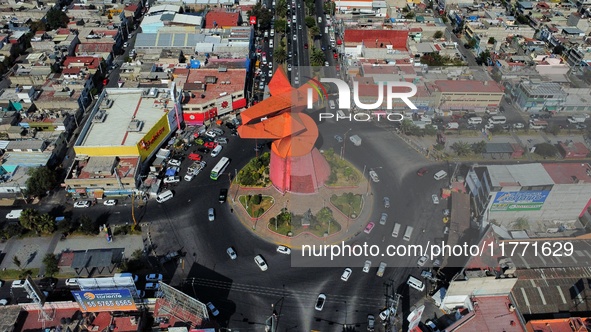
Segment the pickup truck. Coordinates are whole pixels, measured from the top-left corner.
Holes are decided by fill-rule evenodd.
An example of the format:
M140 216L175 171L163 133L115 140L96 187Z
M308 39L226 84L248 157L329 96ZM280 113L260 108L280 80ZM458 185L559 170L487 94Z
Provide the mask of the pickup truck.
M383 275L387 266L388 265L384 262L381 262L379 266L378 270L376 274L379 277L383 277Z
M360 146L362 141L362 139L357 135L354 135L350 136L350 141L356 146Z

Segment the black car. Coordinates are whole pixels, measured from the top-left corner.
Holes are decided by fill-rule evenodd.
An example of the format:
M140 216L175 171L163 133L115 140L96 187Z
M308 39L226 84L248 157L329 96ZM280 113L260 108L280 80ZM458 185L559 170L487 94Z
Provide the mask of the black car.
M236 127L233 123L229 122L227 122L226 121L225 126L230 129L235 129Z
M223 188L221 189L220 190L219 197L219 201L220 203L224 203L226 201L227 197L228 189Z
M202 153L204 154L208 154L210 153L210 149L203 147L201 147L197 149L197 151Z

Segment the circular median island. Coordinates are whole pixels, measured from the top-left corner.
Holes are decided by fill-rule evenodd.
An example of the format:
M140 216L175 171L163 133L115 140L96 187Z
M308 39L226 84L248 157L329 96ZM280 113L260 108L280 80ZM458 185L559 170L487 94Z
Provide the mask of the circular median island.
M269 219L268 228L272 231L281 235L286 235L292 237L304 233L310 233L318 237L323 237L331 235L340 231L342 226L335 220L331 209L325 206L314 215L310 209L304 213L299 215L291 213L287 208L283 208L279 214Z
M330 187L347 187L358 186L362 177L360 172L350 163L346 160L341 158L341 156L335 154L334 150L332 148L322 152L330 167L330 174L325 184Z
M351 192L347 192L340 195L331 195L330 201L336 208L346 216L355 219L361 212L363 208L363 195L359 194L355 194Z
M239 201L242 206L246 211L251 218L258 218L262 216L266 212L274 205L274 197L258 194L256 195L242 195L238 197Z

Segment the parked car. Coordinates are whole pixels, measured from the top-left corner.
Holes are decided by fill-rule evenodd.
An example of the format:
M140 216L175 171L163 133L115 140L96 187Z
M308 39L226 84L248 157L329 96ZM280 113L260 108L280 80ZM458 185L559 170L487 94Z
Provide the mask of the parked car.
M370 260L366 260L364 264L363 271L363 272L368 273L371 267L371 263L372 264Z
M368 320L368 324L367 331L369 332L373 332L375 329L375 319L374 315L368 314L367 318Z
M218 144L214 142L206 142L203 144L205 148L212 149L214 149Z
M214 317L219 315L219 311L217 309L213 304L212 302L208 302L206 305L211 312Z
M210 221L214 221L215 219L215 212L214 208L209 208L208 211L208 220Z
M381 216L379 223L382 225L385 225L387 221L388 215L387 213L382 213Z
M204 134L209 137L214 138L218 135L217 134L211 130L209 130Z
M265 261L261 255L258 255L254 257L254 260L257 265L262 271L266 271L268 268L268 267Z
M426 325L430 328L432 332L440 332L436 325L433 321L429 319L429 320L426 321L425 324Z
M417 264L419 267L423 267L427 261L428 259L428 257L426 256L421 256L417 262Z
M151 283L146 283L145 287L145 291L154 291L159 290L159 285L158 283L154 283L150 282Z
M364 230L364 231L366 234L370 234L372 230L375 226L375 223L373 222L369 222L366 226Z
M285 246L281 245L279 247L278 245L277 252L279 253L289 255L291 254L291 249Z
M178 176L171 176L164 178L163 183L167 184L176 183L180 182L180 177Z
M172 251L174 252L169 252L168 254L164 256L160 259L160 263L163 264L167 263L174 260L180 256L179 252L177 251Z
M322 311L325 303L326 301L326 295L321 293L322 294L319 294L316 302L315 309L315 310L320 311Z
M107 200L102 203L106 206L113 206L117 205L117 200L115 199L109 199L111 200Z
M525 128L525 124L521 123L514 123L513 126L514 129L523 129Z
M16 280L12 282L11 287L12 288L24 288L25 286L25 280L23 279L21 280Z
M205 154L209 154L211 150L207 148L203 147L199 148L198 147L197 151L202 153Z
M235 260L237 257L237 255L235 251L232 247L228 247L226 251L229 256L232 260Z
M227 138L223 137L218 137L213 141L219 144L226 144L228 143Z
M74 203L74 207L77 208L87 208L91 206L91 202L89 201L77 201Z
M345 268L341 276L341 280L345 281L349 281L348 280L352 273L352 269L350 268Z
M385 208L389 208L390 206L390 202L389 197L384 197L383 202L384 200L384 206Z
M168 165L175 166L179 166L181 165L181 161L176 159L171 159L168 161Z
M379 316L382 321L384 321L388 319L390 315L390 309L385 309L380 312Z
M199 172L201 171L197 170L193 172L186 172L188 173L184 176L184 180L189 182L192 181L192 180L196 174L194 173Z
M192 152L194 153L190 153L188 156L189 159L194 161L198 161L202 160L202 156L200 154L196 153Z
M163 275L161 274L147 274L145 278L147 282L155 282L162 281L163 279Z
M65 285L69 287L77 287L78 285L78 284L76 280L78 279L73 278L71 279L66 279L65 281Z

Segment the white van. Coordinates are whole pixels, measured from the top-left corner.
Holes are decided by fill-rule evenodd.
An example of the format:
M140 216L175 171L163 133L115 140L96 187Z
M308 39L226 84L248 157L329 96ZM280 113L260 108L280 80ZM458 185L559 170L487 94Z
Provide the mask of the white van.
M326 35L327 34L329 33L329 28L327 27L326 26L324 31Z
M424 283L420 280L417 278L413 276L409 276L409 277L407 281L407 285L419 291L424 291L425 287Z
M319 24L322 23L322 17L320 16L319 15L317 19Z
M493 116L487 121L491 124L506 124L506 117L504 116Z
M468 119L468 124L473 125L481 124L483 120L482 117L472 117Z
M399 233L401 226L399 223L396 223L393 229L392 236L393 237L397 237Z
M223 147L222 145L217 145L211 152L211 156L213 157L217 157L221 151L222 151Z
M403 235L403 240L408 241L410 241L411 235L412 237L412 233L414 229L414 228L410 226L407 226L405 232L404 237Z
M438 172L434 174L434 179L436 180L440 180L446 177L447 177L447 173L443 170L442 170L438 171Z
M173 198L174 194L169 190L167 190L157 195L156 200L158 203L162 203L172 198Z

